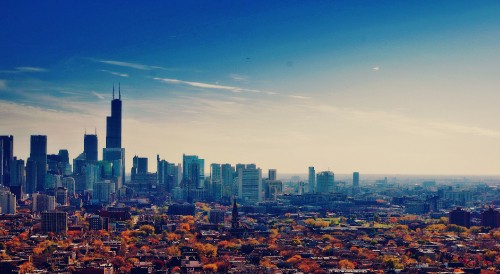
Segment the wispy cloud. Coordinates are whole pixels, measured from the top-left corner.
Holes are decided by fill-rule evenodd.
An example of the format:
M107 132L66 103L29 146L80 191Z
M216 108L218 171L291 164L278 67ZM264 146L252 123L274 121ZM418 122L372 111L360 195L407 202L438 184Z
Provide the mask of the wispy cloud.
M20 66L22 67L17 67L11 70L0 70L0 73L10 74L25 73L47 72L48 70L44 68L27 66Z
M98 93L94 91L92 91L92 94L96 96L98 98L102 100L102 99L106 99L105 98L104 94Z
M156 69L165 70L172 70L167 68L159 66L155 66L137 63L128 62L112 60L104 60L92 58L88 58L93 61L110 65L125 67L141 70L152 70Z
M372 70L377 71L381 70L380 69L380 67L378 66L376 66L372 68Z
M428 124L438 129L447 130L456 133L466 134L473 135L491 137L500 137L500 132L498 131L486 128L464 125L449 123L435 123L433 122Z
M159 78L157 77L152 79L156 80L170 84L178 84L190 86L200 88L208 89L212 89L225 90L238 93L241 92L249 92L260 93L264 91L259 90L243 88L234 86L229 86L216 84L212 84L199 82L185 81L176 79L166 78Z
M311 97L304 96L300 95L290 95L289 97L291 98L304 100L311 99Z
M44 68L35 67L25 66L21 67L16 67L15 69L21 72L45 72L48 70Z
M246 76L238 74L230 74L229 77L233 80L239 82L248 82L249 80L250 79Z
M129 75L125 73L116 72L107 70L101 70L99 71L110 73L110 74L122 77L129 77Z

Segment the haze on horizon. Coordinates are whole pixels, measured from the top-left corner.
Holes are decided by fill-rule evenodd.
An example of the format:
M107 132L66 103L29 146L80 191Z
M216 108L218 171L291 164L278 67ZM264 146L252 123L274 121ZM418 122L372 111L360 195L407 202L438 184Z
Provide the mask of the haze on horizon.
M337 173L406 174L499 174L500 160L500 50L500 3L487 1L290 1L156 1L124 5L121 1L68 2L2 1L0 9L0 135L14 135L14 154L25 160L29 154L29 136L34 134L48 135L48 153L56 153L60 149L69 149L71 160L83 151L83 133L97 130L101 157L105 139L105 117L109 115L112 85L121 83L123 106L123 146L126 150L128 172L133 155L148 157L150 170L154 171L156 154L169 161L181 163L183 153L199 155L207 163L255 163L263 169L276 168L279 173L306 173L308 166L314 165L317 171L329 169Z

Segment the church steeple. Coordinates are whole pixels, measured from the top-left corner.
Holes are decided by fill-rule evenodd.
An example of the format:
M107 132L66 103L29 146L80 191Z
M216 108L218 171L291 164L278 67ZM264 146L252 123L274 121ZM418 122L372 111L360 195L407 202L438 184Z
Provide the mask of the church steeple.
M234 198L232 213L232 221L231 219L232 228L235 229L239 228L239 216L237 207L236 198Z

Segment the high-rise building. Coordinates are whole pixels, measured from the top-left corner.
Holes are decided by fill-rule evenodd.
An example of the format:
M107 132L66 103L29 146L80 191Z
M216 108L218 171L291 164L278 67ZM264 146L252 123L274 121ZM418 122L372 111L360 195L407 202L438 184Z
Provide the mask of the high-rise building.
M269 169L268 174L268 179L271 180L277 180L277 170L275 169Z
M219 201L222 197L222 169L220 164L214 164L216 163L212 164L211 163L210 180L210 185L212 197L214 200Z
M148 172L148 158L144 157L138 157L137 155L133 157L133 165L131 169L131 177L132 181L134 181L137 174L147 174Z
M13 136L11 135L9 136L0 136L0 185L10 186L10 166L11 162L13 159Z
M25 169L24 160L19 160L15 157L14 156L12 162L11 160L10 169L10 185L11 189L18 199L20 199L22 195L26 190L26 174ZM16 188L16 191L12 190Z
M98 159L98 138L96 134L92 135L88 134L84 134L84 152L86 156L86 160L89 161L97 161Z
M453 224L470 228L470 212L463 209L459 207L456 208L456 209L449 212L449 224Z
M36 162L36 190L41 191L45 191L44 187L47 170L47 136L43 135L31 135L30 154L30 160Z
M203 187L204 177L204 159L200 159L197 155L187 155L183 154L183 165L182 163L183 170L183 185L186 190L186 187L190 189L199 188Z
M353 180L352 191L353 195L357 194L359 191L359 172L354 172L353 175Z
M316 192L319 193L326 193L333 192L334 190L334 173L329 171L324 171L317 174L316 183Z
M120 189L124 185L125 181L125 148L103 148L103 157L104 161L111 163L112 169L112 175L113 179L116 183L117 189Z
M64 177L62 180L62 187L66 188L68 192L68 195L71 196L75 195L76 190L75 179L72 177Z
M116 99L115 96L114 85L113 87L113 98L111 102L111 116L108 116L106 122L107 127L106 136L106 148L122 148L122 110L121 91L119 86L119 95Z
M308 189L309 193L313 193L316 192L316 177L315 168L311 166L312 167L309 167L308 185Z
M222 164L221 166L222 182L222 196L228 198L237 195L237 186L235 183L235 167L230 165L231 164Z
M173 163L170 163L165 160L160 160L160 156L157 154L157 183L160 187L162 189L167 192L171 193L174 188L179 186L179 178L178 180L179 174L177 166Z
M56 203L60 205L64 206L68 205L68 191L66 188L62 187L58 187L56 191L55 190Z
M8 190L10 189L4 188L0 190L0 213L5 214L16 214L16 195L15 195Z
M117 99L115 97L114 85L113 88L113 99L111 102L111 116L107 116L106 144L106 148L103 149L103 160L113 162L113 169L114 177L116 181L116 188L119 189L125 184L125 150L122 146L122 110L121 91L119 85L119 95Z
M35 161L30 158L29 157L26 163L26 190L25 190L27 194L31 194L35 192L36 192L38 183L37 182L37 165L36 161Z
M51 212L42 212L41 215L41 227L42 233L63 233L67 232L67 223L68 217L66 212L63 212L53 211Z
M106 181L95 183L93 187L92 198L92 200L96 203L103 204L107 204L113 202L113 198L112 195L116 191L114 183L108 180L104 180Z
M500 227L500 212L490 207L489 209L482 212L481 215L481 226L485 227L496 228Z
M32 210L33 212L37 212L50 211L54 210L56 205L55 196L51 196L44 194L37 193L33 193L32 198L33 196Z
M250 204L255 203L262 201L262 172L260 168L256 168L255 164L247 164L244 169L240 167L238 170L238 196L242 203Z
M266 179L268 180L264 180L265 194L265 199L272 200L276 200L277 195L282 193L283 191L283 184L281 180L276 180Z

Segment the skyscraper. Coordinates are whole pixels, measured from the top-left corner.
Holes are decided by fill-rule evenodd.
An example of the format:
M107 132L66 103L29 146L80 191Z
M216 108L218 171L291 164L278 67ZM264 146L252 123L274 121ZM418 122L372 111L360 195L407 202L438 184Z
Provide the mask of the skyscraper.
M210 179L210 183L211 191L213 199L217 201L221 199L222 197L222 171L221 166L220 164L212 163L211 166Z
M353 175L353 182L352 191L353 195L357 194L359 191L359 172L354 172Z
M268 179L271 180L276 180L277 176L277 170L275 169L269 169L268 172Z
M12 193L6 188L4 189L0 189L0 213L5 214L15 214L16 212L16 196Z
M0 185L10 186L10 165L11 161L13 158L13 137L12 135L10 136L0 136Z
M118 99L115 99L114 86L113 87L113 99L111 102L111 116L107 117L106 146L103 150L103 160L108 161L113 163L113 175L116 181L116 189L120 189L124 185L125 181L125 149L121 147L122 133L122 110L121 91L119 85L119 95Z
M98 140L97 135L93 135L85 134L84 137L84 152L86 156L86 160L89 161L97 161L98 159Z
M122 110L121 91L119 85L119 95L117 99L115 99L114 86L113 87L113 99L111 102L111 116L107 116L106 148L121 148L122 132Z
M329 171L324 171L317 174L317 178L316 183L317 183L316 190L317 193L324 193L333 192L334 188L334 173Z
M183 165L182 163L183 170L183 181L184 186L188 186L191 189L197 188L201 188L203 184L204 178L204 159L200 159L197 155L187 155L183 154Z
M249 164L244 168L238 168L238 195L242 202L243 203L251 204L256 203L262 201L262 173L260 168L256 168L254 164Z
M30 156L30 160L36 162L36 190L40 191L44 191L44 187L47 170L47 136L43 135L32 135L31 137Z
M12 162L11 160L10 173L10 186L11 190L16 196L19 200L22 196L22 192L23 194L26 190L26 182L25 169L24 160L19 160L15 157L14 156Z
M144 157L133 156L133 166L131 170L132 180L134 180L135 175L140 174L144 174L148 173L148 158Z
M235 175L235 167L230 165L231 164L222 164L221 166L222 180L222 196L228 198L237 194L237 187L234 181Z
M314 193L316 190L316 178L315 169L313 166L309 167L308 185L309 194L310 193Z
M25 191L27 194L31 194L35 192L36 192L38 183L37 182L37 165L36 161L35 161L30 158L28 158L26 164L26 187Z

